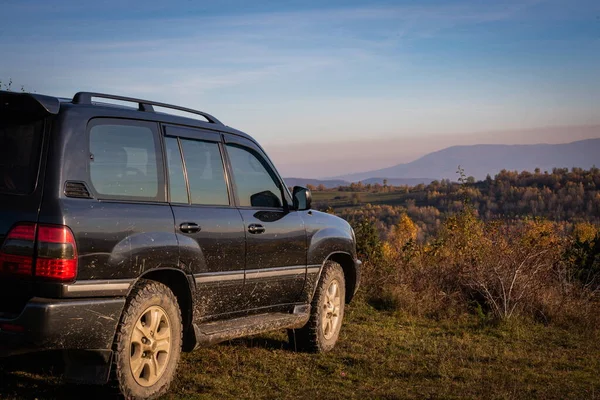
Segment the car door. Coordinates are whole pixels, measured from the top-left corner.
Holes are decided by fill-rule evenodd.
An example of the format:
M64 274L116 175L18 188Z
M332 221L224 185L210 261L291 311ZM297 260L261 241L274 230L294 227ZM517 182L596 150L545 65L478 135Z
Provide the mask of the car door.
M223 163L221 135L213 132L170 126L165 126L165 149L168 168L169 188L169 197L175 220L175 226L180 248L180 260L193 271L196 284L194 319L199 320L239 311L244 307L243 297L245 254L245 228L240 212L234 207L227 176Z
M226 136L226 147L236 200L246 228L246 254L244 294L248 309L254 309L281 304L295 303L303 290L306 274L306 235L304 223L298 212L289 209L290 196L269 160L258 146L251 141L240 137Z

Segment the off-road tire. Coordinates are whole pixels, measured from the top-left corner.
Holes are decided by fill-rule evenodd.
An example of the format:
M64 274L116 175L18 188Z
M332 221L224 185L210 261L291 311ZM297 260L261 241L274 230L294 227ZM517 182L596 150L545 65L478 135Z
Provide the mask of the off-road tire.
M140 280L132 290L128 299L118 327L113 347L114 355L113 372L114 382L121 394L127 399L154 399L166 393L175 375L181 354L182 340L182 323L181 312L176 298L171 290L164 284L149 280ZM168 330L170 334L170 347L163 371L157 381L150 386L141 385L134 377L131 366L131 352L135 345L132 342L135 326L150 309L163 311L168 320ZM163 328L156 330L157 334Z
M290 348L297 351L316 352L326 352L333 349L338 339L343 320L345 300L345 281L342 267L338 263L331 261L327 261L322 272L314 297L311 304L311 312L310 319L304 327L294 330L288 330ZM337 282L339 293L338 292L339 299L338 320L336 325L334 331L326 335L324 328L324 317L326 318L328 299L327 291L331 286L333 282Z

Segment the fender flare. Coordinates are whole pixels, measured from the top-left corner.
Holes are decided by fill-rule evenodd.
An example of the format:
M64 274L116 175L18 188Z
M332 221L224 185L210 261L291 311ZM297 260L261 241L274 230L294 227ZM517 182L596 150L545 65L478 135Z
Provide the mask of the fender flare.
M360 278L360 271L357 270L357 261L353 258L351 254L345 251L337 250L328 254L320 266L312 289L310 295L311 302L316 292L319 281L320 283L321 276L327 262L330 261L335 261L342 267L346 281L345 283L346 287L346 303L350 303L356 292ZM336 260L331 260L337 256L335 255L339 255L345 259L345 261L340 262ZM308 266L307 275L309 272L311 266ZM359 261L358 265L360 265Z

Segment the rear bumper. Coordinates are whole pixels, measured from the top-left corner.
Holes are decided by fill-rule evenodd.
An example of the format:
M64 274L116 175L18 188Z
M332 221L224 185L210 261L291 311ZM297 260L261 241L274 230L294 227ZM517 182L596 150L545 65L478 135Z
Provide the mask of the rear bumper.
M0 318L0 357L30 352L49 350L106 350L111 349L117 327L125 302L125 298L60 300L55 299L33 298L27 304L19 316L12 319Z

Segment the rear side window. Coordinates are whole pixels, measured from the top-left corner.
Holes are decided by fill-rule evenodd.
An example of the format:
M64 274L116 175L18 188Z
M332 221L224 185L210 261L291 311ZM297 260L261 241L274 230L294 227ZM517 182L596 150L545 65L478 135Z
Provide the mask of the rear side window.
M0 122L0 192L12 194L29 194L34 190L40 163L40 149L42 140L43 128L43 121L27 123L21 123L13 122L3 119Z
M137 125L133 123L122 124L116 123L96 123L90 130L90 172L91 182L98 195L117 198L127 198L149 200L162 200L164 196L159 189L163 184L160 170L162 166L157 154L156 136L150 126Z
M223 163L218 143L183 139L180 139L181 145L183 152L188 181L191 200L192 204L205 205L229 205L229 199L227 185L225 180Z

